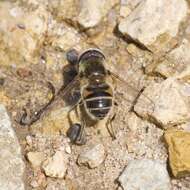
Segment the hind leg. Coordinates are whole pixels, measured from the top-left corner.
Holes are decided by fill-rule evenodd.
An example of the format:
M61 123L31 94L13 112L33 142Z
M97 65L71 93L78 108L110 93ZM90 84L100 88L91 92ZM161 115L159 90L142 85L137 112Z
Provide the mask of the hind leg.
M70 139L73 144L82 145L86 144L86 135L85 131L86 123L82 116L82 114L80 110L80 102L78 106L77 104L77 108L76 112L78 115L81 122L81 124L77 123L72 123L72 120L70 116L70 112L68 115L71 125L67 132L67 135Z
M73 144L82 145L84 145L86 142L86 136L84 128L84 127L83 123L82 125L78 123L74 123L69 129L67 132L67 135L70 139Z
M114 130L114 128L112 124L112 123L115 118L116 114L114 113L110 115L107 120L106 125L107 129L109 133L112 138L112 139L116 139L116 134Z

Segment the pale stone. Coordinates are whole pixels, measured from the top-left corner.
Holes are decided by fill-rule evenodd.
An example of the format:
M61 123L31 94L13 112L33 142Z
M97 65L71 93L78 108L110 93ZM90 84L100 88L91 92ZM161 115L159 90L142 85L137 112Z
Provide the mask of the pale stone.
M139 3L143 1L144 0L121 0L120 3L122 5L124 5L130 7L132 9L133 9L137 6L138 6Z
M65 147L65 152L69 154L71 154L72 150L71 152L71 147L69 145Z
M1 19L0 24L0 38L1 42L0 47L0 57L2 57L1 63L2 65L21 64L26 63L26 61L32 62L36 60L35 54L37 48L43 39L42 35L43 36L47 28L47 22L48 14L45 8L41 7L32 12L27 11L15 5L5 1L0 1L0 15Z
M68 153L67 155L65 152L66 151L58 151L51 157L50 157L46 160L44 162L42 166L44 170L46 175L50 177L61 178L63 178L64 177L66 172L69 159Z
M106 15L111 8L117 3L118 3L118 0L80 0L80 12L78 16L78 20L79 24L85 28L91 28L97 26L102 20Z
M30 152L28 153L27 154L27 158L30 163L31 164L33 168L40 167L42 162L45 160L45 154L42 152Z
M119 181L124 190L138 190L136 189L145 190L157 190L155 189L164 190L169 190L171 186L170 185L170 179L166 169L166 164L161 163L160 161L156 160L142 159L144 160L134 160L129 163L126 168L122 173L120 177L119 176Z
M0 104L0 169L1 167L0 174L0 189L5 190L24 190L24 182L22 178L24 173L25 165L22 159L21 148L13 128L12 128L10 119L4 106Z
M144 0L146 1L141 1L131 14L126 18L120 22L119 27L120 32L127 36L130 36L134 40L145 46L151 50L154 51L162 50L163 46L165 48L171 40L172 38L176 37L178 32L179 26L181 22L186 17L188 9L187 4L185 0L158 0L160 1L154 0Z
M79 165L86 165L90 167L91 168L95 168L99 166L101 164L102 164L105 158L105 150L103 145L102 144L99 144L95 145L91 147L89 147L89 149L83 152L79 155L78 161Z
M48 12L47 12L45 7L41 6L39 8L29 14L28 12L28 15L26 11L24 14L25 14L22 22L22 19L21 22L25 27L28 33L30 33L38 36L38 40L40 40L40 36L43 36L47 29L48 16Z
M26 143L31 147L33 145L32 136L28 135L26 137Z
M176 177L181 177L190 176L190 132L188 132L180 130L176 130L172 129L174 130L169 130L165 132L164 136L167 144L168 145L169 157L169 164L172 170L173 175Z
M52 41L52 45L55 49L59 49L65 51L66 51L72 48L78 44L79 44L80 40L80 36L77 31L70 27L64 24L55 23L52 27L51 35Z
M128 6L121 6L120 9L120 16L125 17L127 17L131 12L131 8L130 10Z
M39 187L39 185L37 181L36 180L32 180L30 184L31 187L35 188Z
M187 69L188 66L189 68L190 56L190 42L186 39L184 39L180 45L174 49L168 54L166 56L164 60L160 63L159 64L156 68L156 72L161 74L162 76L169 77L177 75L181 73Z
M53 12L54 16L56 16L57 20L61 20L72 22L74 24L76 20L76 18L78 14L78 10L80 2L79 0L54 0L52 1L48 1L48 5L51 11Z
M175 125L183 123L190 119L190 114L187 102L185 100L186 97L182 95L182 88L183 86L174 78L168 78L168 79L160 83L153 83L147 87L139 98L134 108L134 109L138 114L147 119L154 121L158 124L165 128Z
M61 182L51 181L53 182L48 183L46 189L44 190L68 190L69 189L66 184L65 181L62 180Z
M128 117L127 124L127 125L131 131L135 132L135 130L136 132L139 126L140 124L141 126L141 120L136 114L132 113L130 113Z

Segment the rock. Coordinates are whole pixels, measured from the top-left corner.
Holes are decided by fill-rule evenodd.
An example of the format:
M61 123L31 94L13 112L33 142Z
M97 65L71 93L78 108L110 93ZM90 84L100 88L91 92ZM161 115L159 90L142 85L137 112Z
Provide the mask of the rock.
M186 122L190 118L190 114L188 106L185 100L186 97L182 95L181 91L183 86L174 78L168 78L168 79L160 83L153 83L148 86L144 91L137 101L136 105L134 106L134 110L141 116L158 124L164 128L165 128L176 125Z
M120 7L120 16L126 18L131 12L131 11L128 6L124 6L124 5Z
M138 128L141 124L141 119L134 113L130 113L128 117L127 124L127 125L130 130L130 131L134 132L137 131Z
M162 76L167 77L171 77L175 75L177 75L181 73L185 70L186 70L189 65L190 59L190 43L188 40L184 39L180 45L176 48L171 51L171 52L167 54L164 60L160 63L158 65L155 70L156 72L161 74Z
M141 0L121 0L120 3L122 5L124 5L130 8L131 9L135 9L133 8L137 7L137 5L141 2L143 1Z
M142 0L121 0L120 3L120 15L122 18L126 18L132 11Z
M24 182L22 178L24 173L25 166L23 160L22 161L21 149L18 140L14 131L11 125L11 122L9 117L4 106L0 103L0 156L0 169L1 167L0 174L0 189L5 190L24 190Z
M166 164L164 164L159 161L155 160L144 159L142 160L134 160L130 162L119 178L119 181L124 190L134 190L138 189L143 190L157 190L155 189L164 190L169 190L170 188L170 179L166 169Z
M169 164L171 168L172 172L175 177L181 177L190 176L190 132L186 132L181 130L176 130L172 129L174 130L167 130L164 135L165 140L167 144L169 153Z
M124 35L131 38L137 42L147 47L149 50L157 52L158 51L170 49L176 42L173 42L172 39L177 36L178 31L180 23L186 17L188 9L187 4L185 0L167 0L169 1L161 0L158 1L154 0L144 0L146 1L141 1L131 14L119 23L119 31Z
M101 144L97 144L91 147L87 150L81 153L78 158L78 164L81 165L85 165L90 167L91 168L95 168L99 166L101 164L102 164L105 158L105 150L103 145Z
M39 185L36 180L32 180L30 184L31 187L35 188L39 187Z
M65 1L59 0L56 0L48 2L48 5L51 12L56 18L56 20L69 22L73 24L75 24L77 15L78 15L78 9L80 1L76 0L63 0Z
M50 177L61 178L63 178L64 177L66 172L69 159L68 153L67 155L65 152L66 151L56 151L54 155L51 157L50 157L46 160L44 162L42 166L42 167L44 170L46 175Z
M28 153L27 154L27 158L30 163L31 164L33 168L40 167L42 162L45 160L45 154L42 152L30 152Z
M8 94L4 91L0 90L0 101L3 105L8 106L10 106L11 100L7 95Z
M28 144L31 148L33 144L33 140L31 135L27 135L26 138L26 140L27 146Z
M44 173L43 172L42 170L41 172L41 168L35 168L33 171L33 177L31 181L30 182L30 186L34 188L41 187L39 186L44 187L47 185L46 181L46 177Z
M65 151L67 154L71 154L72 150L71 152L71 147L69 145L65 147Z
M52 48L53 46L56 50L58 49L64 51L66 51L72 48L78 44L79 44L80 40L80 36L77 31L70 27L62 23L58 23L56 22L50 27L52 27L52 31L50 31L50 33L52 44Z
M97 26L102 20L106 15L111 8L117 3L118 3L118 0L80 0L80 11L78 17L78 22L82 27L87 28L91 28Z
M36 61L36 51L41 43L41 40L44 40L43 36L46 30L47 24L47 19L46 21L48 15L46 10L42 7L33 11L26 11L20 7L15 4L11 4L10 2L4 2L6 1L0 3L0 15L1 19L0 24L0 38L1 42L0 47L0 55L2 58L1 63L2 65L25 64L28 60L31 64L31 62Z
M53 181L55 182L52 182L48 183L47 188L46 186L46 190L60 190L58 189L63 190L68 190L67 185L66 187L65 181L57 182Z

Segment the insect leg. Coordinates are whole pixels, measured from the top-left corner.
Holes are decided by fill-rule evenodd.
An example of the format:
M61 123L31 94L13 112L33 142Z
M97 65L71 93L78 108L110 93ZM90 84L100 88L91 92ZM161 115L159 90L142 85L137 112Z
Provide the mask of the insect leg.
M67 132L67 135L70 139L72 143L79 145L84 145L86 142L86 134L84 129L85 129L86 124L84 119L82 119L80 110L79 110L80 114L81 124L77 123L72 124L72 125ZM79 105L76 107L79 109Z
M64 97L67 93L67 92L71 90L76 83L77 85L78 79L78 75L66 86L61 87L57 93L55 95L55 89L53 85L49 82L48 81L48 86L51 90L53 95L50 101L45 105L38 111L33 114L31 118L32 119L26 119L27 113L25 112L21 117L18 122L22 125L30 125L37 121L39 119L46 109L48 109L52 104L52 103L61 97Z
M40 117L49 106L51 105L55 98L55 89L53 85L49 82L48 83L48 87L51 91L52 93L52 97L50 101L46 104L38 111L33 114L32 114L31 118L29 115L30 115L28 110L24 108L23 110L24 112L18 122L22 125L30 125L34 123L35 122L40 119Z
M108 131L110 135L113 139L116 139L116 137L113 127L112 123L115 118L116 114L114 113L113 115L109 117L106 123L106 126Z
M112 77L110 78L112 78L114 82L114 78L115 79L119 81L125 85L127 86L125 87L131 88L129 89L134 91L136 95L134 99L132 100L126 99L123 95L123 99L124 99L128 102L130 102L132 106L131 105L130 111L133 111L133 109L138 100L138 99L141 95L148 100L153 107L154 110L154 102L148 95L144 94L143 93L143 92L145 88L146 87L143 87L139 90L135 89L133 86L116 74L112 72L109 69L108 71L108 75Z

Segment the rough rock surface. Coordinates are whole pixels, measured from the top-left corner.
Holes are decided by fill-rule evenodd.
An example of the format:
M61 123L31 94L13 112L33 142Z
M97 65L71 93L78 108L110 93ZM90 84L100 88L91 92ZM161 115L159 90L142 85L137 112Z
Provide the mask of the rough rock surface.
M30 163L31 163L32 167L37 168L35 167L40 167L42 162L45 160L45 154L42 152L30 152L27 154L27 158Z
M50 157L46 160L44 162L42 166L44 170L46 175L51 177L62 178L64 177L67 169L68 159L68 154L67 154L63 151L58 151L51 157Z
M61 183L57 182L52 182L48 183L48 184L45 190L60 190L58 189L63 190L68 190L68 188L63 180Z
M2 64L10 65L15 63L20 64L26 60L30 62L34 61L35 56L36 52L36 49L40 43L43 33L45 33L47 25L46 22L47 16L47 12L44 7L35 10L29 13L20 7L15 4L14 8L11 3L6 1L7 2L0 2L0 17L2 18L0 22L0 37L1 43L0 47L1 51L0 50L0 55L3 59Z
M153 0L146 0L139 3L139 4L131 14L122 21L120 22L119 27L120 32L127 36L130 36L134 40L141 44L142 44L148 48L153 51L159 51L166 47L173 37L176 37L179 28L180 22L184 19L187 14L187 4L185 0L167 0L169 1L161 0L157 1Z
M175 177L179 177L190 176L190 133L181 130L177 130L173 129L174 130L169 130L165 132L164 136L167 144L168 145L169 157L169 164L172 170L172 172Z
M138 4L143 0L121 0L121 5L126 5L132 9L134 9L137 5L138 7Z
M89 148L90 149L83 152L79 155L78 162L81 165L86 165L90 167L90 168L94 168L97 167L104 161L105 157L105 150L103 145L102 144L99 144L95 145Z
M75 21L78 14L78 10L80 1L76 0L63 0L65 1L59 0L53 0L55 1L50 1L48 2L49 8L54 16L58 19L57 20L71 21L73 22ZM47 2L46 0L45 2Z
M187 70L189 66L190 58L190 44L188 40L187 39L183 39L182 43L179 46L174 49L168 54L167 53L165 60L158 64L158 65L156 69L156 72L160 73L162 76L167 77L171 77L179 74L185 70Z
M164 190L169 190L171 186L170 185L170 179L166 169L166 164L161 163L159 162L161 161L144 159L145 160L134 160L130 162L124 171L119 178L119 181L124 190L134 190L138 189L145 190L157 190L155 189Z
M80 12L78 16L78 20L79 24L83 26L85 28L91 28L96 26L101 22L103 18L113 6L117 3L118 3L118 0L80 0L81 8Z
M22 159L21 150L18 140L14 131L11 125L11 122L9 117L5 108L1 103L0 105L0 169L1 167L0 174L0 189L5 190L24 190L24 184L23 177L25 166L25 165Z
M55 20L54 22L51 27L52 27L50 34L51 35L52 47L54 47L56 49L63 50L61 51L66 51L74 47L78 44L79 44L80 40L81 40L80 36L77 32L77 30L76 30L71 27L67 26L68 25L61 23L57 23Z
M160 83L154 83L147 87L143 93L138 100L137 103L134 108L137 113L143 117L154 121L159 124L163 127L166 128L170 126L175 125L186 122L190 117L188 104L185 100L185 96L182 95L181 90L182 92L182 87L180 83L174 78L168 78L168 79Z

